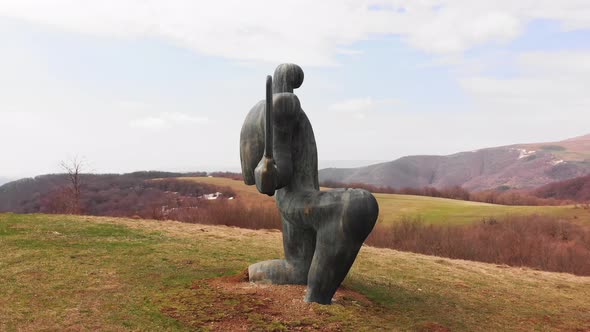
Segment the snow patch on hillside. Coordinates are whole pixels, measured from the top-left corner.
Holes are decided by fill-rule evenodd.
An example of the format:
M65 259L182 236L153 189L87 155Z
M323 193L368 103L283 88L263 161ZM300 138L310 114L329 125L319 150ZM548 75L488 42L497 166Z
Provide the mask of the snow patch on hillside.
M509 150L518 151L519 153L518 159L521 159L526 158L530 156L535 155L536 151L534 150L528 150L521 148L514 148Z

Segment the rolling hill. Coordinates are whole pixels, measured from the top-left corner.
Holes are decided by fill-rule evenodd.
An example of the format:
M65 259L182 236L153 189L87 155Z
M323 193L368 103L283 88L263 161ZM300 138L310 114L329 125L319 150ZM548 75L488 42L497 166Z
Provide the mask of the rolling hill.
M184 174L150 172L148 173L139 172L122 175L86 175L82 199L85 214L104 216L138 216L146 218L158 218L154 211L161 211L165 205L169 208L178 207L180 203L190 206L194 202L189 198L206 193L228 190L236 195L235 199L245 207L253 206L269 208L276 211L274 198L259 193L254 186L246 186L243 181L222 177L177 177ZM428 224L443 224L456 225L469 224L491 217L500 218L509 215L527 215L538 214L558 217L564 220L590 221L590 211L573 205L551 206L511 206L442 198L408 195L375 193L380 207L379 223L391 224L403 219L419 219ZM45 175L30 179L24 179L0 186L0 212L33 213L43 212L64 213L60 209L50 210L54 190L67 182L62 175ZM157 177L172 177L166 181L147 181ZM175 182L176 180L194 182L186 186Z
M218 331L284 331L288 330L323 331L508 331L585 331L590 329L590 312L587 307L590 296L590 278L482 263L436 257L363 246L353 267L331 306L303 303L305 286L284 286L256 285L245 282L242 272L252 262L282 257L281 233L274 231L256 231L236 228L162 221L80 216L0 214L0 282L0 330L36 331L40 330L171 331L213 330Z
M590 222L590 210L580 209L572 205L556 206L511 206L423 196L375 193L380 209L379 222L386 224L394 223L404 218L419 219L428 224L445 224L456 225L467 224L480 221L484 218L495 217L502 217L508 215L531 215L536 214L560 217L565 220L575 220ZM246 186L243 181L214 177L184 177L179 179L230 188L237 194L237 200L244 202L248 205L255 204L274 205L274 198L260 194L254 186ZM330 188L321 188L326 191Z
M446 156L406 156L393 161L356 168L329 168L320 170L320 180L350 183L359 182L373 185L400 188L408 187L417 188L428 186L439 188L459 185L471 191L494 189L502 186L513 188L535 188L552 182L565 180L590 173L590 134L557 142L521 144L462 152Z
M162 184L170 184L170 181L161 182L149 182L150 179L161 179L188 175L197 176L204 176L206 172L189 173L176 173L152 171L141 171L125 174L84 174L80 175L81 187L81 203L83 207L84 213L94 215L124 215L129 208L141 209L148 205L158 204L163 205L171 190L177 193L181 191L183 196L194 196L217 191L217 188L164 188ZM0 212L33 213L39 212L52 213L65 213L68 199L66 187L70 185L66 174L47 174L30 178L26 178L0 185Z

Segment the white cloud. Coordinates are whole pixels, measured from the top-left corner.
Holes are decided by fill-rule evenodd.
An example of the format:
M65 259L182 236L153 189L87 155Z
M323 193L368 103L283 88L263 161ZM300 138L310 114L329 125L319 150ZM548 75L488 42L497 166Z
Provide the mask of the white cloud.
M518 72L511 77L500 78L481 74L463 78L460 82L463 89L471 96L475 103L475 108L479 114L487 116L486 122L508 137L516 137L521 133L529 133L545 139L561 139L587 133L590 120L590 96L587 92L590 85L590 68L587 63L590 59L590 50L574 52L546 52L524 53L516 56L515 63Z
M207 118L188 115L183 113L175 112L163 112L156 116L149 116L142 118L135 119L130 121L129 125L134 128L139 128L155 130L159 130L171 128L175 126L186 125L204 124L209 121Z
M223 1L211 2L180 0L110 0L96 1L74 0L2 0L0 17L10 17L43 24L65 31L111 38L152 38L169 41L198 53L234 59L235 63L270 68L265 62L293 61L303 65L334 65L338 56L362 56L362 44L354 45L356 41L392 34L416 48L437 54L432 60L436 66L450 68L450 80L459 79L462 88L471 98L459 101L437 100L437 94L421 91L429 104L423 106L374 98L397 93L394 83L389 90L346 92L347 83L328 80L330 70L314 68L299 94L315 129L321 159L387 159L415 153L448 153L493 145L563 138L588 132L590 102L587 88L590 84L590 51L511 54L509 50L488 49L481 57L461 52L474 46L491 42L502 43L518 36L529 21L538 18L557 20L564 29L590 28L590 1L513 1L437 1L421 0L393 1L357 0ZM155 93L100 86L79 84L64 72L46 68L45 53L20 49L3 49L0 64L0 99L3 105L0 111L0 141L17 143L3 145L5 156L20 156L4 162L3 175L42 173L71 151L87 154L100 171L127 171L143 168L185 167L196 170L194 155L208 155L207 160L216 164L237 165L239 130L245 111L263 90L251 86L249 78L237 84L232 73L219 71L221 85L201 84L170 80L170 88ZM187 145L175 142L202 142L215 136L216 144L191 144L192 154L186 154ZM400 77L388 77L380 86L404 80ZM154 152L165 151L171 158L153 158ZM177 93L179 83L191 93ZM429 80L426 64L422 79ZM338 101L346 95L359 98ZM497 67L502 76L491 75ZM161 65L166 66L170 58L163 58ZM325 99L339 102L328 106ZM154 131L165 131L165 135L154 135ZM212 121L197 115L209 115ZM389 42L387 38L374 44ZM358 67L337 69L344 71Z
M334 111L347 112L360 112L372 110L385 105L390 105L396 103L396 100L390 99L374 99L371 97L362 98L350 99L338 102L331 105L330 109Z
M150 116L144 118L132 120L130 123L130 126L135 128L154 129L161 129L166 127L169 125L164 119L157 117Z
M484 104L496 107L499 103L508 106L510 111L517 111L516 106L527 107L519 112L538 112L544 110L555 112L572 112L590 108L590 96L587 92L590 85L590 50L573 52L567 51L524 53L517 55L515 62L519 71L514 77L504 78L498 78L480 75L465 78L460 81L462 88Z
M407 31L403 35L408 42L415 47L436 53L449 53L460 52L472 46L490 41L505 41L513 39L521 33L525 19L517 14L507 10L495 10L491 8L476 7L472 5L447 7L438 12L425 12L425 16L419 24L415 24L413 31Z
M362 98L350 99L338 102L330 105L329 109L337 112L346 113L357 119L365 119L367 116L367 112L380 108L380 107L394 104L398 101L391 99L374 99L371 97Z
M586 76L590 74L590 49L585 51L564 51L542 52L531 52L520 54L518 58L518 63L528 74L533 75L551 73L552 75L569 76Z
M183 0L112 0L92 1L70 0L5 0L0 8L0 15L43 23L82 33L126 38L147 37L165 38L202 54L224 57L241 61L285 62L290 61L306 65L333 65L337 54L358 54L348 48L354 42L382 35L398 35L410 45L426 51L442 54L461 52L475 45L490 42L503 42L517 37L529 20L539 18L559 21L564 29L590 28L590 2L586 0L552 0L530 1L496 0L483 1L461 0L428 0L424 1L406 0L327 0L320 2L311 0L251 1L231 0L210 2Z

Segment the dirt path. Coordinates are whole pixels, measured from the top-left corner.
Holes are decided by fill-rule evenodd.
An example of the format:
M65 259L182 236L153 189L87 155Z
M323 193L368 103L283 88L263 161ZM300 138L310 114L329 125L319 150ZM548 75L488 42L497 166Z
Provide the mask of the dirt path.
M195 281L191 288L195 292L194 296L209 296L213 295L208 306L186 310L181 310L170 308L163 310L166 314L190 326L198 328L207 327L214 331L288 330L293 331L336 331L347 330L347 323L355 323L331 319L331 315L325 306L314 303L308 303L303 301L306 289L305 285L284 285L256 284L247 282L247 270L238 275ZM331 311L336 307L342 310L364 311L369 310L373 311L378 307L361 294L346 288L340 288L335 295ZM190 299L177 299L186 304L190 303Z

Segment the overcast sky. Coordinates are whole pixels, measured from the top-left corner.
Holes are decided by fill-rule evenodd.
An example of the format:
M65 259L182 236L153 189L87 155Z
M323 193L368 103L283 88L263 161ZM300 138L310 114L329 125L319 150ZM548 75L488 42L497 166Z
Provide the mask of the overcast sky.
M170 0L1 0L0 9L0 176L19 177L59 171L59 161L78 155L85 158L93 172L122 172L151 169L174 170L239 170L239 129L248 110L264 96L264 79L279 63L294 62L304 67L305 81L297 93L315 131L321 165L328 166L336 160L379 161L412 154L447 154L460 151L523 142L553 141L590 133L590 0L398 1L372 0L208 1Z

